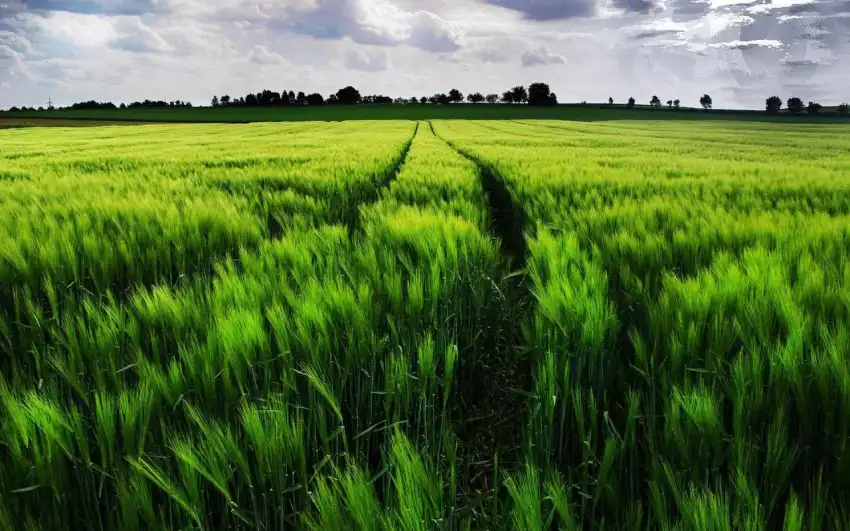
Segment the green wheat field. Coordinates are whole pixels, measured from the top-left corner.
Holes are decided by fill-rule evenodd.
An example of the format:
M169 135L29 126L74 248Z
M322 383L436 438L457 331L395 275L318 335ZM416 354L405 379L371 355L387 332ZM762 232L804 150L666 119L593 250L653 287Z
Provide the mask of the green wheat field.
M531 121L400 120L8 129L0 133L0 529L7 530L605 530L845 530L850 520L850 125L716 121Z

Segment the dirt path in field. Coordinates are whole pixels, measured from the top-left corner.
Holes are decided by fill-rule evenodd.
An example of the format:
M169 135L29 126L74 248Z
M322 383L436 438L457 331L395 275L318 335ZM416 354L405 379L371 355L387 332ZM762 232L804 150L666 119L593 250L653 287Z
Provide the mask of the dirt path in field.
M505 297L506 325L498 328L494 351L477 359L471 373L461 376L458 380L478 382L468 387L474 391L460 397L467 417L457 434L465 446L458 449L470 469L466 495L478 498L500 494L492 491L499 483L493 472L499 468L493 457L498 455L502 462L517 462L523 443L523 417L527 410L524 392L531 389L532 382L530 361L522 352L525 342L521 326L526 319L528 306L531 299L524 273L528 250L524 235L525 214L513 198L502 177L498 175L483 161L459 149L435 132L430 120L428 125L434 135L457 153L477 166L491 219L490 235L498 242L506 264L511 270Z
M0 117L0 128L10 127L83 127L106 126L152 125L162 125L162 122L128 121L114 120L116 121L96 120L62 119L46 118L6 118Z

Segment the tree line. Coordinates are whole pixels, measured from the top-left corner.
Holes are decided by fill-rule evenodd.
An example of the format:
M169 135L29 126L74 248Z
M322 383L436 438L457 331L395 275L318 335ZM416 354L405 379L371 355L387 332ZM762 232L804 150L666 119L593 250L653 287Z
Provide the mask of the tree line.
M295 93L293 90L277 92L269 90L237 97L233 97L229 95L213 96L211 106L216 108L227 107L299 106L373 104L455 104L464 102L473 103L525 103L531 105L554 105L558 103L556 94L552 92L547 83L533 83L527 89L523 86L516 86L500 94L484 94L477 92L466 95L454 88L446 93L439 93L427 96L405 98L401 97L394 98L382 95L369 95L363 96L359 90L351 86L347 86L330 95L326 99L319 93L306 94L302 92Z
M520 85L511 88L499 94L475 92L465 95L454 87L446 93L437 93L433 95L407 98L401 97L394 98L380 94L362 96L359 90L351 86L344 87L326 98L320 93L307 94L302 91L284 90L278 92L267 89L256 93L250 93L237 97L226 94L212 97L211 106L215 108L238 107L316 106L323 105L390 104L422 104L447 105L464 103L477 104L484 103L523 104L541 106L558 104L557 96L546 83L536 82L527 87ZM63 109L92 110L175 108L192 108L191 102L179 101L146 100L129 104L91 101L75 103ZM787 100L787 111L795 115L805 111L812 115L820 113L823 108L819 103L810 101L806 106L800 98L792 97ZM779 113L784 103L778 96L771 96L764 101L766 113ZM713 102L710 95L704 93L699 100L700 106L707 111L712 109ZM10 107L9 112L46 110L42 107ZM664 105L656 94L649 101L650 108L660 108ZM671 99L665 103L669 109L679 109L681 100ZM843 103L836 108L836 112L847 115L850 111L850 105ZM625 108L635 108L636 98L630 97L625 104ZM614 99L609 96L607 105L614 106ZM47 110L55 110L50 105Z

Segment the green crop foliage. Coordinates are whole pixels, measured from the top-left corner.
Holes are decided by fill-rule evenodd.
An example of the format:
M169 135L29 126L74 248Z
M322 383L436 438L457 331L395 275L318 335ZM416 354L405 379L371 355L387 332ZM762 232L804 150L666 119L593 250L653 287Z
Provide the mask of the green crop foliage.
M363 530L548 529L788 529L841 530L850 527L850 218L850 146L845 125L702 121L697 122L439 121L334 122L7 129L0 137L0 529L325 529Z

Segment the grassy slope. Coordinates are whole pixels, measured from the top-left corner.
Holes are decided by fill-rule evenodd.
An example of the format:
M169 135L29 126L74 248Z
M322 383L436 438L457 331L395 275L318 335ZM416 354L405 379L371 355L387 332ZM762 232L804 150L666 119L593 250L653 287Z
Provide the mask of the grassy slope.
M837 122L850 123L850 116L827 114L814 117L807 115L791 116L786 114L770 115L756 111L741 111L719 110L705 112L700 109L681 109L677 111L663 108L658 110L645 108L627 109L615 106L611 108L595 106L562 105L555 107L530 107L526 105L380 105L334 106L294 108L268 108L216 109L205 107L186 109L70 110L17 113L0 112L0 126L3 118L39 118L93 120L123 120L177 122L225 122L298 121L374 120L395 119L425 120L434 119L562 119L582 121L680 119L695 119L832 123Z

